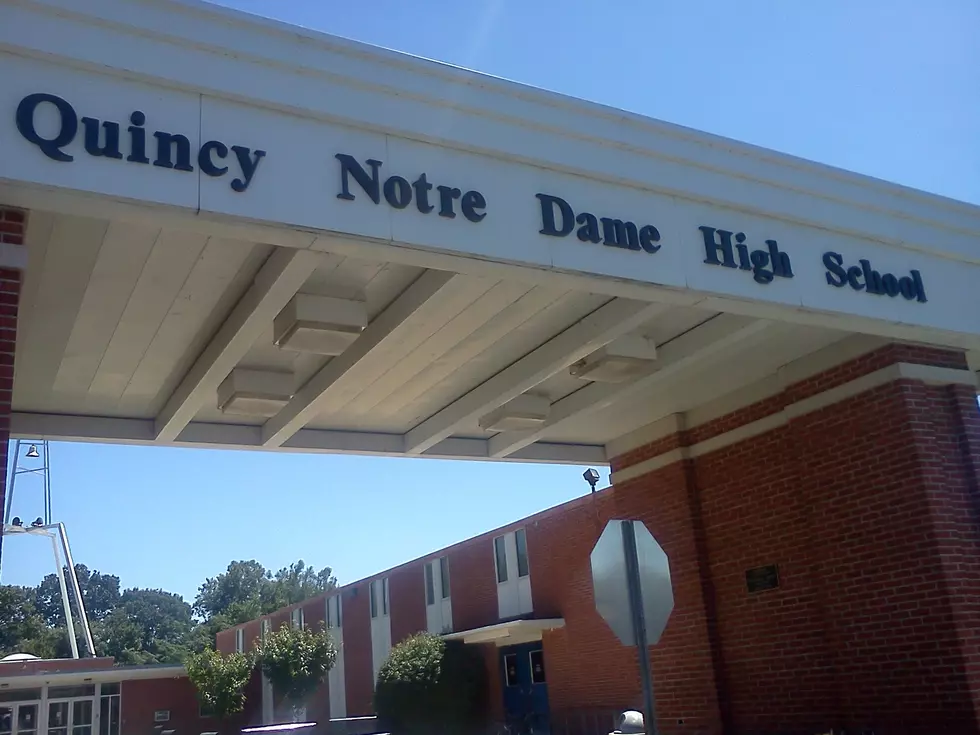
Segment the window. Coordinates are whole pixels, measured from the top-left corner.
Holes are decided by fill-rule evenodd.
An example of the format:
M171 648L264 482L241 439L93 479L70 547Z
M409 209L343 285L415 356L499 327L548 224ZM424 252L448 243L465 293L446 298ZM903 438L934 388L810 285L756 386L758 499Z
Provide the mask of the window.
M370 583L370 603L371 617L376 619L379 615L386 616L389 614L389 588L388 577L374 580Z
M530 663L531 679L533 684L542 684L546 683L546 678L544 664L543 651L539 649L529 652Z
M93 699L82 699L72 701L72 724L71 735L92 735L93 715Z
M425 583L426 605L435 605L435 597L433 573L433 562L429 562L424 565Z
M296 629L305 629L305 618L303 608L299 607L292 611L291 618L292 627Z
M235 648L236 652L240 653L244 652L244 628L237 628L235 631Z
M95 685L83 685L79 686L70 686L50 687L48 693L48 699L60 699L82 697L90 697L95 696Z
M341 594L336 594L327 598L327 628L341 628L343 624L342 617Z
M515 687L519 685L517 666L517 654L508 654L504 656L504 660L505 686L510 687Z
M449 563L448 556L444 556L439 559L440 567L440 572L442 587L442 598L447 600L450 596Z
M102 683L100 687L100 726L99 731L100 735L119 735L120 731L120 685L116 683Z
M270 626L270 621L267 619L262 619L260 625L260 634L263 641L264 641L269 632Z
M525 530L522 528L515 531L515 536L517 556L518 577L527 577L529 573L527 547Z
M506 552L505 536L499 536L494 539L495 563L498 583L506 582L508 578Z

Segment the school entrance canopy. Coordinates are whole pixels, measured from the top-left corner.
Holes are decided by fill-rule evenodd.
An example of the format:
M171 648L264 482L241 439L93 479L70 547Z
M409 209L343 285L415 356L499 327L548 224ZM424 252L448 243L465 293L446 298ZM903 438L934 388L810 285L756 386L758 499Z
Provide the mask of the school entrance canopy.
M2 1L0 7L0 203L5 205L3 263L22 272L10 429L15 436L133 443L580 463L603 463L618 439L665 416L688 412L766 381L777 384L896 339L972 352L980 347L980 211L975 207L585 102L203 4L170 0Z

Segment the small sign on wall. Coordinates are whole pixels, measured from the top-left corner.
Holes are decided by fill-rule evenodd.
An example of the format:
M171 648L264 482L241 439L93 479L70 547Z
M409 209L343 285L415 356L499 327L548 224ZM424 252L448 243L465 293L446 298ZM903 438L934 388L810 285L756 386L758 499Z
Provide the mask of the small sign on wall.
M745 574L747 591L751 594L765 591L775 589L779 587L779 576L777 566L774 564L746 570Z

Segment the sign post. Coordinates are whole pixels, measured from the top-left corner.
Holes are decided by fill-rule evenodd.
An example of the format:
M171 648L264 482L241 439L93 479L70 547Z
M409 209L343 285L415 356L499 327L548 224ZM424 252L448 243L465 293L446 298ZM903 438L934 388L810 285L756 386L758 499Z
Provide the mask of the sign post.
M654 694L648 648L659 640L673 607L673 599L668 560L665 553L641 521L610 520L590 554L596 609L623 644L636 647L644 699L644 719L647 735L657 735Z

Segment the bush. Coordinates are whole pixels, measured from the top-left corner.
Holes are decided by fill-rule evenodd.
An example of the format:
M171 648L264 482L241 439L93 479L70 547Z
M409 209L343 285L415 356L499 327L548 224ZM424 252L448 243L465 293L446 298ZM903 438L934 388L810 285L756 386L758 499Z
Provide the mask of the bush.
M375 693L375 708L381 722L397 735L420 733L432 734L445 733L459 734L480 725L485 711L486 672L483 659L478 650L459 641L447 641L428 633L419 633L403 641L394 647L379 672Z
M251 657L241 653L223 655L210 648L203 651L190 655L185 664L189 679L196 689L199 701L203 709L222 720L243 710L245 703L245 695L244 690L251 677L254 665Z
M324 630L296 629L284 624L281 628L268 634L258 648L257 655L259 666L272 684L276 694L284 697L295 705L303 704L305 699L316 690L334 664L336 657L336 649L329 634Z

